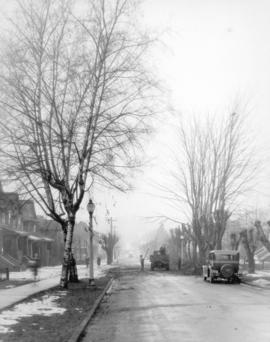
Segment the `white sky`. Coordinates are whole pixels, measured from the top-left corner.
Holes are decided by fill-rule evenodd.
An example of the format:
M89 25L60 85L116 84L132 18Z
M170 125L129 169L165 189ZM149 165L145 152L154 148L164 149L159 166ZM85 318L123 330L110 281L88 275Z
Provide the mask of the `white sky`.
M251 124L250 131L255 135L257 148L262 156L263 177L260 184L254 193L248 194L247 202L252 206L263 206L269 208L270 190L268 184L269 174L270 138L268 133L270 120L270 2L265 0L256 1L252 0L148 0L144 5L142 11L142 22L154 31L162 32L162 39L167 47L156 50L153 59L158 75L164 80L171 92L173 105L184 115L192 113L199 113L202 117L209 112L218 115L229 110L235 102L239 102L250 115ZM113 197L116 204L112 211L116 219L116 226L125 235L132 232L133 237L140 238L142 231L146 231L156 227L157 223L148 223L141 217L162 214L168 210L165 203L160 199L145 194L149 189L149 179L162 179L162 169L166 163L166 154L163 146L168 142L172 145L172 126L163 123L148 150L149 154L157 157L150 168L146 168L136 181L137 190L127 195L119 195L114 193ZM97 196L102 204L96 208L101 223L104 202L109 206L112 193Z
M167 45L156 49L153 55L153 64L158 76L164 81L171 93L172 103L183 116L192 113L199 113L202 117L209 112L219 114L227 110L237 101L245 106L251 117L251 125L250 129L256 137L256 143L260 152L263 156L262 165L264 178L256 192L248 195L248 202L255 206L262 206L270 208L270 188L268 184L270 173L269 160L270 152L269 148L270 144L269 126L270 120L270 0L147 0L141 9L141 22L155 32L162 32L161 40ZM104 221L106 205L116 220L115 225L124 237L130 234L135 238L140 239L142 232L157 227L157 223L146 222L142 217L162 214L167 210L164 202L160 199L146 194L150 191L149 180L154 179L162 179L162 167L166 166L166 143L173 144L172 126L164 120L146 150L150 158L154 158L150 166L146 167L133 182L137 189L133 193L123 194L105 190L95 194L97 222L97 230L103 231L109 228ZM87 214L84 205L77 219L87 220ZM0 5L4 5L6 1L0 0Z

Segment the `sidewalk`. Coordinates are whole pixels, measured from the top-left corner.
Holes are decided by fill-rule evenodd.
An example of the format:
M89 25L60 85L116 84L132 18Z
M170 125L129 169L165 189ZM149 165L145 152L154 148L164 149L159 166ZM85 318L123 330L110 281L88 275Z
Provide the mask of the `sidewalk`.
M0 310L1 310L22 300L32 295L58 285L59 283L59 276L56 276L58 277L47 279L46 279L31 283L13 288L0 290Z
M54 267L46 268L41 268L38 281L19 286L8 289L4 289L0 290L0 310L8 307L27 298L28 297L40 292L44 291L56 286L60 283L60 278L61 266ZM16 279L21 278L26 279L32 279L32 274L28 271L24 272L14 272L14 274L11 273L11 279ZM78 265L77 267L79 279L84 278L88 278L88 269L83 265ZM95 278L101 277L106 271L108 265L105 265L100 267L95 270Z

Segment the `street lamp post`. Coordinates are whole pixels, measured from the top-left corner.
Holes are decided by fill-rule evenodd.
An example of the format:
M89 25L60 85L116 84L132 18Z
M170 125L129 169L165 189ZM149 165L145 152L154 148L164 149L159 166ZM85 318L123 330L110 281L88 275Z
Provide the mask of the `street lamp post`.
M95 286L94 273L94 264L93 241L93 213L95 209L95 205L92 200L93 199L90 199L87 205L87 209L89 214L90 221L89 219L89 285L91 286Z

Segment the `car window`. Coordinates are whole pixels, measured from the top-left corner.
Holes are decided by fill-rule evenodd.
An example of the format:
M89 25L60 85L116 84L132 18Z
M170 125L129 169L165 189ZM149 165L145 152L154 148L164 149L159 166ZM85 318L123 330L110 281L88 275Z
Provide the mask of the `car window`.
M229 261L233 260L232 255L224 254L217 254L216 256L216 260L219 261Z

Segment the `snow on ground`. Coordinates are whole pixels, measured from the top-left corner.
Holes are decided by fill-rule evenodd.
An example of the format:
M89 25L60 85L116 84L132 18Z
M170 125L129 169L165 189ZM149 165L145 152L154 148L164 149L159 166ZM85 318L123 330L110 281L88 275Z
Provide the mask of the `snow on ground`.
M5 310L0 314L0 333L12 332L12 326L17 323L20 318L27 317L37 314L42 315L49 316L53 314L62 314L65 310L65 309L57 307L56 300L62 295L66 295L67 291L60 291L56 296L51 296L45 295L39 300L34 300L28 303L22 303L15 305L13 309ZM51 267L42 267L39 269L38 280L43 280L54 277L59 277L60 281L61 265ZM33 273L29 270L19 272L10 272L10 280L33 280ZM107 271L111 268L115 267L115 265L103 265L94 267L94 277L99 278L106 275ZM89 278L89 269L84 265L78 265L77 267L79 279L82 278ZM16 288L13 289L16 291Z
M44 267L39 268L38 273L38 280L41 280L56 277L60 277L61 271L61 265L56 265L58 266ZM31 270L32 269L26 269L28 270L17 272L10 272L10 280L32 280L33 278L33 274ZM112 265L101 265L103 266L98 266L94 267L94 273L95 277L101 277L105 275L107 270L112 267L116 267ZM78 274L79 278L85 278L89 277L89 269L84 265L77 265Z
M19 322L17 321L24 317L29 317L36 314L39 315L50 316L54 314L62 314L67 309L57 307L56 300L61 296L66 294L67 292L60 291L56 296L51 296L45 295L39 300L34 300L28 303L22 303L15 305L13 309L5 310L0 314L0 333L13 332L12 326Z
M257 272L253 274L246 272L248 271L243 272L243 275L253 278L258 278L265 277L270 278L270 273L269 269L267 272L267 270L263 271L261 270L257 270L259 271L255 271Z
M45 267L41 267L38 272L38 279L41 280L50 278L60 276L61 268L61 266L59 265L57 266ZM31 270L32 269L26 269L28 270L17 272L10 272L10 280L32 280L33 278L33 274Z
M262 287L269 287L270 285L270 281L262 278L258 278L258 279L252 282L252 284Z

